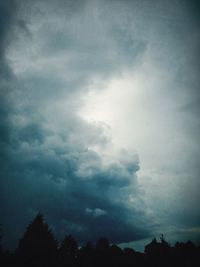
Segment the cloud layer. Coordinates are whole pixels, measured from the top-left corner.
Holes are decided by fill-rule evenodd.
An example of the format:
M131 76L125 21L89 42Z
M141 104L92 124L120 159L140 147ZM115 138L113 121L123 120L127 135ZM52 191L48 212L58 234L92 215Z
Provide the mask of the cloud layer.
M3 19L2 38L4 42L8 36L7 44L2 48L3 52L2 58L4 75L1 84L1 90L5 89L5 84L9 88L4 96L1 114L3 121L1 132L2 138L1 177L1 215L6 242L10 244L15 243L26 223L39 211L43 212L60 239L66 233L72 233L81 241L94 240L104 235L114 242L118 242L134 240L145 236L148 232L144 218L145 212L139 199L139 190L136 173L139 169L139 161L136 152L129 152L125 150L114 152L108 126L100 122L92 123L87 122L78 115L79 106L88 91L96 84L104 84L111 74L119 72L126 60L123 55L117 56L118 46L114 49L112 54L110 49L113 45L114 39L106 39L108 29L97 21L95 8L91 2L91 9L77 2L75 7L71 1L63 2L58 2L58 7L54 8L54 2L46 10L46 3L42 1L32 4L23 2L15 8L15 3L11 1L3 5L3 11L11 15ZM94 27L87 15L88 10L94 12L92 20L96 21ZM130 205L130 199L138 202L138 207ZM15 221L15 228L13 231L13 221ZM98 37L101 30L102 38ZM82 28L88 29L82 33ZM12 26L9 30L8 24Z
M175 188L180 187L180 177L186 168L182 165L177 167L180 153L176 151L172 167L168 156L172 154L174 145L192 156L197 155L194 145L198 139L196 119L199 114L199 99L197 70L199 66L196 56L199 43L198 19L194 12L197 6L178 1L169 4L154 0L152 5L147 1L128 1L124 4L120 1L63 1L10 1L0 3L0 58L1 91L0 110L1 203L1 221L6 243L13 246L22 233L26 224L40 211L45 214L53 229L60 239L66 233L71 233L81 241L94 240L103 235L107 236L113 242L125 242L142 239L160 231L161 226L168 224L178 209L180 213L175 220L179 224L186 219L191 226L198 225L199 214L192 220L190 216L197 211L188 207L187 216L181 218L182 206L175 205L168 215L164 212L173 204L169 200L172 195L166 197L166 208L162 201L172 188L167 176L175 177ZM100 95L105 93L106 97L95 100L104 116L95 116L93 121L87 120L83 110L90 101L92 94ZM139 156L134 148L141 152L144 168L139 182L137 173L140 168ZM199 170L193 165L191 175L193 184L198 185L196 177ZM183 129L184 135L183 141L177 142L175 130ZM164 142L174 136L175 142L170 143L168 151ZM145 140L146 125L150 125L148 131L151 141ZM168 115L166 123L163 123L163 113ZM185 146L186 142L192 136L194 141ZM189 190L196 194L195 201L199 198L194 188ZM161 137L160 130L164 127L165 132ZM187 162L189 156L185 156L182 163ZM109 97L108 106L103 101ZM167 167L163 171L163 160ZM185 181L184 191L189 184ZM191 42L186 40L185 36L190 37ZM184 121L191 122L185 127ZM89 111L92 115L95 108ZM189 138L185 138L187 132Z

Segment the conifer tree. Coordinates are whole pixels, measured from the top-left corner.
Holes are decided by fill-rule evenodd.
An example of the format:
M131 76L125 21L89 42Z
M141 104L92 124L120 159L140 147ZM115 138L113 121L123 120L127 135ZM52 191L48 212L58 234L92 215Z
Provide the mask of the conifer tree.
M75 239L70 235L66 235L60 247L58 252L59 256L59 261L61 266L66 266L64 265L72 266L74 265L77 259L78 253L78 245Z
M28 226L22 238L20 239L18 247L16 251L17 255L18 255L19 259L23 259L23 263L30 266L52 266L56 259L57 249L57 242L48 225L44 221L43 215L39 213L35 218Z

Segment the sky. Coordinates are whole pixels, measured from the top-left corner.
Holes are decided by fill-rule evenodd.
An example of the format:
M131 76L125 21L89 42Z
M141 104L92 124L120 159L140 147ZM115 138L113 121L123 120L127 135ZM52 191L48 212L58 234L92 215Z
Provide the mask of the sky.
M198 204L200 200L200 151L199 147L200 125L199 61L200 51L200 1L174 0L170 1L154 0L89 0L84 1L56 0L0 0L0 164L1 168L0 193L0 220L3 236L4 247L14 248L29 222L41 211L59 241L69 232L82 244L88 240L95 242L99 237L105 236L112 242L142 250L144 245L154 237L158 237L163 233L169 242L190 240L200 243L200 210Z

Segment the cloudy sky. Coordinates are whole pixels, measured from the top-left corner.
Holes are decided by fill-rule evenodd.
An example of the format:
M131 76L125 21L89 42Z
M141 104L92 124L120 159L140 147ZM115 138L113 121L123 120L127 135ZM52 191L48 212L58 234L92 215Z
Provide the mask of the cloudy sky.
M81 242L88 240L94 241L104 235L112 242L128 244L138 248L148 240L163 233L170 242L186 240L200 241L200 212L199 208L200 194L200 151L199 147L200 125L199 117L200 111L199 75L200 59L200 6L198 1L174 0L169 1L155 0L90 0L86 1L54 0L23 0L0 0L0 163L1 169L0 218L5 246L15 247L26 226L39 211L43 213L57 237L61 239L67 233L71 233Z

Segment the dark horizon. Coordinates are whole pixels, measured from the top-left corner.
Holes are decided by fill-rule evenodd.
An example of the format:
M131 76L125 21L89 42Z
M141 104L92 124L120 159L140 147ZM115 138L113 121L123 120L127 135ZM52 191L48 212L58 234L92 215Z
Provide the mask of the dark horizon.
M168 243L163 235L160 236L160 241L157 241L155 237L150 243L146 244L143 253L136 251L132 248L127 247L121 248L104 237L98 239L94 245L91 241L87 241L82 247L71 234L66 234L61 242L58 242L48 225L44 220L44 216L40 213L29 223L23 235L19 240L17 248L13 252L4 250L0 245L0 264L5 267L26 266L39 267L37 266L50 267L61 267L68 266L72 267L113 266L132 266L132 263L142 267L149 266L164 266L168 267L177 266L196 267L200 262L200 246L195 246L195 244L190 241L183 243L177 242L173 247Z
M36 219L36 218L41 217L44 224L48 225L48 222L45 217L41 212L38 212L34 219L29 222L21 235L18 239L16 244L12 247L7 247L3 244L2 240L6 238L5 234L1 226L0 231L0 247L3 252L7 252L14 253L19 245L19 243L22 237L27 230L29 225L33 223ZM159 237L153 236L148 238L149 242L147 241L142 250L139 246L139 249L130 243L130 245L126 244L120 243L119 244L111 240L109 240L110 245L114 244L115 245L119 246L121 249L128 248L135 250L135 251L144 253L145 252L145 248L148 244L146 243L150 243L154 240L158 241L159 243L159 239L162 243L162 239L166 241L168 241L169 240L165 240L165 236L162 232ZM95 247L99 240L107 237L104 235L100 236L93 240L78 240L78 237L70 235L72 234L67 232L63 235L66 236L72 236L76 242L78 242L80 248L87 244L89 241ZM58 245L58 246L62 244L63 238L59 239L57 238L55 233L52 231L51 227L48 226L50 231L54 237ZM188 239L183 242L179 240L177 240L173 243L167 242L171 247L175 246L176 243L181 243L185 244L192 241ZM200 247L200 242L193 242L193 243L196 247Z

